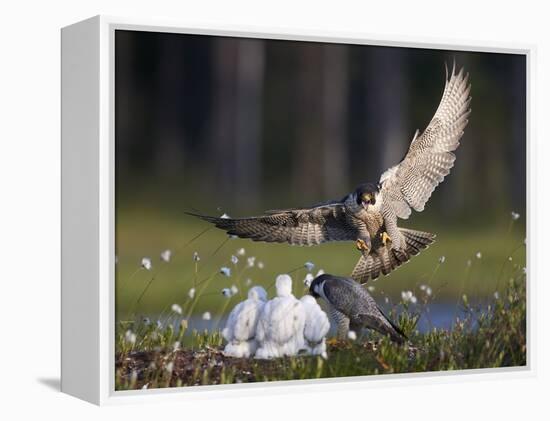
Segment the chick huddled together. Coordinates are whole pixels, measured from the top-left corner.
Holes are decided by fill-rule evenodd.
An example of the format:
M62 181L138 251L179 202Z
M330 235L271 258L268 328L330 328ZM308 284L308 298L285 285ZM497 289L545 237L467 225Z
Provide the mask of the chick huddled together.
M236 305L229 315L226 325L222 332L223 336L228 342L224 350L225 355L236 357L254 357L260 359L268 359L286 356L293 356L301 353L313 355L321 355L326 351L325 338L330 328L330 324L327 316L312 296L307 295L298 300L292 293L292 278L288 275L279 275L276 280L276 297L268 301L266 291L261 287L253 287L249 292L246 300Z

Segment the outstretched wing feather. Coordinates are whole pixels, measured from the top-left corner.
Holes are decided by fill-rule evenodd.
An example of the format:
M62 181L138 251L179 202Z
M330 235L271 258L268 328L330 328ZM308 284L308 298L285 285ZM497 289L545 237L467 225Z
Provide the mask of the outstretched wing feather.
M450 78L447 79L441 100L436 112L428 126L421 135L415 134L405 158L397 165L383 173L380 180L383 203L382 212L386 220L394 220L398 217L404 219L409 217L412 209L421 213L435 188L449 173L454 164L455 156L453 152L459 145L459 141L468 122L470 99L470 86L468 82L468 74L464 75L463 69L456 75L454 65Z
M256 241L287 243L295 245L315 245L330 241L345 241L354 240L358 237L355 229L346 223L344 206L341 202L312 208L271 211L262 216L243 218L222 218L193 214L195 216L212 223L217 227L224 230L229 234L242 238L247 238Z

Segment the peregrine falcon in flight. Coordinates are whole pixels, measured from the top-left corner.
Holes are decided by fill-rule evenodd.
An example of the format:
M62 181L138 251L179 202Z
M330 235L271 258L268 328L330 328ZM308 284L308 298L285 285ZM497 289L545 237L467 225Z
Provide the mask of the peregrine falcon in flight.
M331 315L337 326L337 332L339 339L343 339L350 329L358 334L364 327L375 330L384 335L388 335L393 342L402 343L407 339L402 330L387 317L381 310L365 288L352 279L328 274L323 274L314 279L310 286L310 294L316 298L322 298L330 307Z
M259 241L285 243L310 246L333 241L355 241L361 255L350 277L361 283L377 278L381 273L386 275L432 243L435 238L435 234L398 227L397 218L407 219L413 210L421 212L435 188L451 170L455 160L454 153L464 132L470 112L470 85L463 69L456 73L454 64L450 76L447 71L445 85L440 103L431 121L422 133L417 130L411 142L407 153L400 163L386 170L381 176L378 182L362 184L340 200L333 200L310 207L267 211L264 215L240 218L230 218L191 214L209 222L235 236Z

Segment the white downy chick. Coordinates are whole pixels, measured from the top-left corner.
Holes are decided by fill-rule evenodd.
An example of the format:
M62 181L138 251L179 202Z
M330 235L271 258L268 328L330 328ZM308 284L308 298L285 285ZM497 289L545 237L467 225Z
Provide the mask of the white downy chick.
M263 287L257 286L252 288L248 292L248 298L236 305L230 313L225 327L222 331L222 335L228 342L224 350L224 355L239 358L247 358L255 354L257 343L255 339L255 334L259 317L267 300L267 293Z
M256 331L256 340L258 341L259 347L256 352L255 358L266 359L297 355L299 351L305 347L303 334L305 322L305 310L303 304L292 295L292 278L288 275L279 275L276 280L276 285L277 297L267 302L263 309Z
M311 355L322 355L326 350L325 338L330 329L330 323L327 315L321 308L312 295L305 295L300 300L304 306L306 315L304 331L305 345L306 352Z

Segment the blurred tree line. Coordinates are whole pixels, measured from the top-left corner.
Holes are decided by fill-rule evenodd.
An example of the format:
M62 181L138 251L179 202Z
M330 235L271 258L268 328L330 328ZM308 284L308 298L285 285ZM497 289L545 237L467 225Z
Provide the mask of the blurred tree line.
M453 60L469 72L472 85L472 115L458 152L455 168L432 197L429 207L467 222L481 210L486 219L513 210L524 213L526 189L526 63L522 55L253 39L128 31L117 31L115 40L116 168L117 206L147 203L175 212L194 209L210 213L225 211L234 216L255 214L269 208L301 206L343 196L361 182L376 181L383 170L397 163L404 155L416 129L424 129L437 108L445 82L445 63L452 67Z

